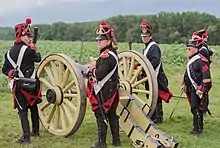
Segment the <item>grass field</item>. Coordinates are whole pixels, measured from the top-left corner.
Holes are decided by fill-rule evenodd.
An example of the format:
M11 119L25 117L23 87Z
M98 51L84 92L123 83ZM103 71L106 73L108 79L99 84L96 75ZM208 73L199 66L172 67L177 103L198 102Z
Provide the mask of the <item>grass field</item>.
M213 62L211 66L212 71L213 87L210 93L210 109L215 117L206 116L205 118L204 133L198 137L194 137L188 134L192 127L192 118L189 107L188 101L185 99L181 100L171 120L169 116L177 102L177 98L172 98L169 104L164 104L164 123L158 126L159 129L172 136L180 143L179 148L220 148L220 127L219 129L220 122L220 100L219 102L220 96L219 90L220 84L220 55L218 54L220 51L220 46L213 46L218 52L213 58ZM24 146L12 143L14 139L20 136L21 132L20 122L19 121L16 110L12 109L11 95L7 89L7 81L4 75L1 72L0 77L0 148L10 148L25 147L36 148L40 147L63 148L88 148L92 142L96 140L96 122L90 107L88 103L87 110L83 123L77 132L69 138L60 138L46 132L42 125L40 129L40 138L32 139L32 144ZM185 45L160 45L163 52L163 65L169 80L169 86L172 92L176 95L180 95L180 85L185 67L186 60L185 51ZM43 57L51 53L66 53L73 59L78 61L79 58L81 42L62 42L40 41L37 46ZM96 43L88 43L84 43L83 50L82 63L85 63L89 57L97 57L98 53L96 47ZM5 41L0 41L0 48L2 57L0 60L2 66L3 55L13 42ZM131 148L133 147L130 139L123 133L120 133L122 142L122 148ZM134 44L132 49L141 51L145 47L141 44ZM128 50L128 44L119 44L119 50ZM111 141L110 132L108 134L108 145L110 146Z

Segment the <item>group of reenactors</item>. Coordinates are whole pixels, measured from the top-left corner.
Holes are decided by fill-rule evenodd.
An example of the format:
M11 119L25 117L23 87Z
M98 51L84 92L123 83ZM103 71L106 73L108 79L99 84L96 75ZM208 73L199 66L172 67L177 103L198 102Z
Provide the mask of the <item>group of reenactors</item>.
M100 53L95 65L88 68L86 75L89 81L86 90L92 109L96 118L98 129L98 140L90 148L107 148L106 139L108 125L110 125L113 146L120 146L121 144L119 133L119 116L115 113L119 102L119 94L118 59L117 51L118 45L114 33L114 28L106 23L106 22L102 20L96 32L98 35L97 39L98 45L98 50ZM9 78L12 83L11 88L14 100L15 106L17 109L23 131L22 137L16 140L16 142L23 143L30 143L30 136L39 136L39 118L37 104L42 101L38 78L37 78L34 66L34 62L41 62L41 56L32 42L33 38L33 33L30 27L31 20L27 19L25 23L22 23L15 26L16 39L13 46L10 49L5 55L5 60L3 65L2 72ZM190 133L194 135L202 134L203 129L203 113L208 110L208 93L212 86L211 82L210 67L211 60L210 57L213 53L209 48L207 44L207 40L206 27L202 30L194 32L187 44L186 50L188 59L187 66L183 79L181 88L187 95L190 104L193 117L193 129ZM150 61L156 73L158 85L158 99L155 111L151 117L151 119L154 123L158 124L163 122L163 113L162 100L168 103L172 95L168 88L168 80L163 69L161 49L153 39L153 28L151 24L144 19L140 25L142 42L145 44L145 48L143 52L144 56ZM36 88L31 91L24 88L19 88L20 84L15 79L21 77L36 79ZM30 109L32 122L32 132L30 132L30 128L28 120L28 108ZM145 84L146 90L150 86Z

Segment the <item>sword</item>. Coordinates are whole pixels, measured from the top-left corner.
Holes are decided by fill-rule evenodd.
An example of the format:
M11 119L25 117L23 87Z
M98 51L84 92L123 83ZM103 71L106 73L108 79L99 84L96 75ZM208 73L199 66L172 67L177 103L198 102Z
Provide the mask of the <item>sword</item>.
M97 96L98 105L101 111L101 114L103 118L106 125L108 125L108 121L104 113L102 106L101 101L104 102L103 99L102 90L98 91L100 92L95 96ZM88 79L88 82L91 77L88 73L83 73L83 76ZM99 97L99 93L100 93L101 98ZM94 88L93 89L94 91Z
M170 120L175 110L175 111L181 99L181 98L184 98L182 97L183 91L181 92L180 96L173 96L173 97L176 97L179 98L177 102L176 105L171 113L169 117ZM185 97L184 97L185 98Z
M98 91L100 92L101 98L101 100L98 93L97 96L99 107L101 111L101 113L103 117L105 124L108 125L108 120L105 115L102 107L101 102L105 103L104 102L103 97L102 90Z
M207 99L206 96L207 98L207 94L203 94L205 95L202 97L205 97L201 99L201 100L203 104L203 105L208 113L213 119L214 117L212 115L212 114L208 107L205 103L205 99Z
M19 108L22 110L23 110L23 109L20 104L17 98L15 93L15 89L12 89L12 94L14 98L17 103ZM13 87L15 87L14 85Z

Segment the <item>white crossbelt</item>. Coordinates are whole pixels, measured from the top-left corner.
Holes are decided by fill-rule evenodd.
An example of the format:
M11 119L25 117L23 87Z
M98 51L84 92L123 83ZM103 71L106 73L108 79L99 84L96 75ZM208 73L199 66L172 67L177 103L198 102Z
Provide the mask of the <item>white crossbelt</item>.
M198 88L198 87L195 81L192 79L190 71L190 65L195 61L197 61L195 60L202 58L198 55L197 55L193 57L188 61L187 66L187 73L190 80L192 84L196 91ZM200 99L202 96L203 95L199 95Z
M147 56L147 54L152 45L157 44L155 41L153 41L149 43L147 47L144 51L144 56ZM159 71L161 64L161 59L160 62L156 69L155 68L156 76L157 78Z
M111 51L107 52L112 55L115 59L116 60L116 64L113 70L100 81L98 81L94 84L94 88L95 94L99 94L98 93L102 88L104 85L111 77L114 73L118 65L118 58L115 53L114 53Z
M20 69L24 54L28 46L24 45L23 45L19 53L18 58L16 63L14 62L10 56L9 51L7 53L7 58L15 70L16 67L18 71L18 76L22 78L23 76L24 78L24 75ZM14 80L13 78L12 80L10 80L9 86L11 90L12 91ZM33 74L32 72L31 78L35 79L36 73L34 68Z

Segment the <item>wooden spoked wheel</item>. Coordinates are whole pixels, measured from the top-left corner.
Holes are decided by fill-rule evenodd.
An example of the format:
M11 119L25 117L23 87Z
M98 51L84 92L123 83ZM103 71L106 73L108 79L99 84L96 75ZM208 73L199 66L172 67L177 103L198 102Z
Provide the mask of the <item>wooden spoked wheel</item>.
M153 113L156 106L158 94L158 87L157 83L156 74L151 64L147 58L142 54L136 51L123 51L118 54L119 60L119 65L118 72L120 81L120 85L123 89L128 91L140 104L142 108L149 115L147 116L152 116ZM123 92L121 96L120 94L120 99L123 99L123 97L127 97L129 96L124 96Z
M39 66L37 73L40 81L42 93L43 101L39 105L39 113L40 119L44 127L51 133L55 135L68 137L77 131L83 120L85 115L86 107L86 102L85 81L80 71L77 66L72 59L65 55L61 54L53 54L48 56L43 60Z

